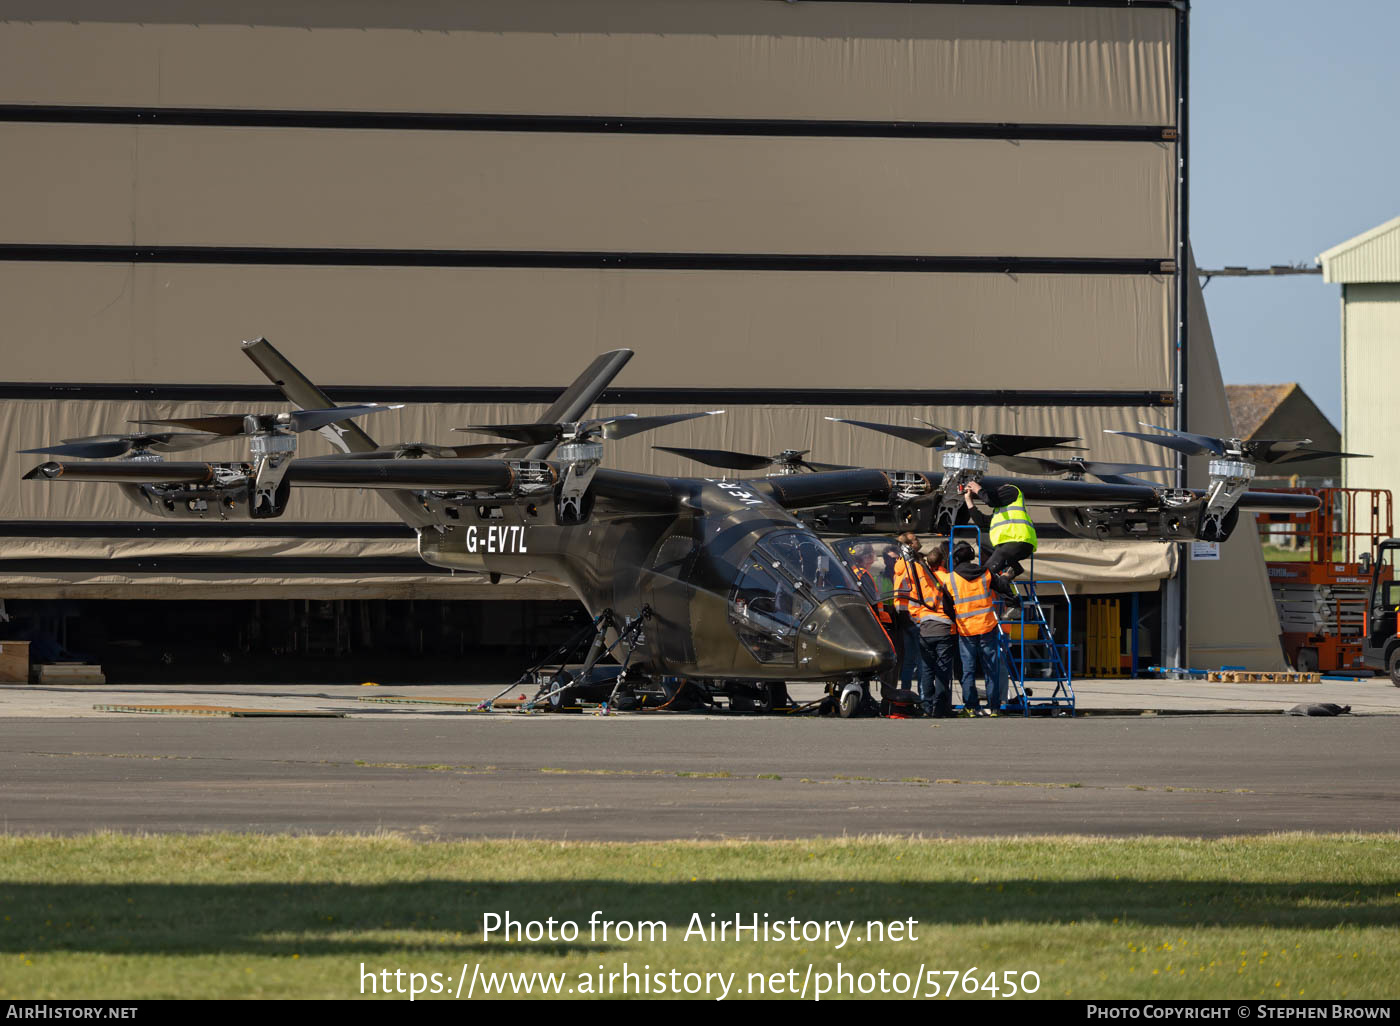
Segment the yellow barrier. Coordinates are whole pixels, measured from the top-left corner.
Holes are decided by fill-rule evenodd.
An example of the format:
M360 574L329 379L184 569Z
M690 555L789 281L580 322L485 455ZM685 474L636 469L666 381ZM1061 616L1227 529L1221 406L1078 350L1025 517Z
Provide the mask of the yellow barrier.
M1121 627L1119 601L1115 599L1091 599L1087 599L1088 611L1086 638L1086 674L1091 677L1121 677L1125 675L1121 665L1120 650Z

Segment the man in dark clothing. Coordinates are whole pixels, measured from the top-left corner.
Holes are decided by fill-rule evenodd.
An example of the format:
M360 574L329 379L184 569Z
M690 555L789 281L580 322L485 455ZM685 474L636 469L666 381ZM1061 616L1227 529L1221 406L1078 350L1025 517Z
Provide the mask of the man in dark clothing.
M920 696L925 715L935 718L953 717L951 687L956 637L954 625L956 612L949 586L951 582L946 569L946 550L943 544L935 544L924 559L928 573L913 576L906 586L913 592L909 597L911 612L922 610L924 614L917 622L922 663L920 678Z
M955 566L951 592L957 626L959 652L962 664L962 684L964 715L997 716L1005 698L1005 669L1001 664L1000 639L992 592L1009 599L1015 596L1014 588L1003 576L990 574L975 561L976 552L970 543L961 542L954 549ZM975 677L980 664L986 684L987 709L980 709Z

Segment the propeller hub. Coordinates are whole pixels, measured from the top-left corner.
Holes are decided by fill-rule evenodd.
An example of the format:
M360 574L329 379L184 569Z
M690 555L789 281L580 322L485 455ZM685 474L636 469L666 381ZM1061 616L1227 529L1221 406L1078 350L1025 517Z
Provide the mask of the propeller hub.
M979 452L956 449L945 452L942 457L942 464L944 471L950 474L955 474L959 472L985 473L990 465L987 457Z
M297 441L294 435L278 432L260 432L249 435L249 445L252 456L259 461L269 456L295 452L297 447Z
M562 444L557 447L554 455L556 459L565 462L589 462L596 463L601 462L604 449L603 443L597 441L587 440L585 441L573 441Z
M1208 472L1212 480L1221 479L1250 480L1255 476L1256 470L1255 464L1251 461L1237 457L1228 457L1209 460Z

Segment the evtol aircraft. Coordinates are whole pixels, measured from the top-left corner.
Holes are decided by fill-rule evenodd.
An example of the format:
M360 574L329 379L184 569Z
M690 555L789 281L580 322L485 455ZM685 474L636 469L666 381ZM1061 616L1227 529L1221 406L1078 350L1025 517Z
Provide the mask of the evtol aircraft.
M490 576L550 581L571 587L594 620L587 670L604 651L626 645L629 672L704 681L834 681L873 677L893 665L892 645L850 571L821 535L938 528L961 506L960 487L973 480L1016 484L1031 505L1050 506L1061 523L1084 536L1188 540L1201 533L1224 540L1240 511L1295 511L1316 508L1314 497L1255 492L1239 485L1252 463L1233 449L1226 483L1207 492L1168 488L1124 477L1122 465L1020 464L1041 473L1068 472L1069 478L988 476L989 458L1010 457L1075 440L867 424L942 453L943 471L828 468L793 455L752 458L755 470L777 463L778 473L750 479L667 477L602 467L606 441L721 412L587 419L586 413L633 354L625 348L600 355L535 423L466 426L460 430L496 436L496 442L456 446L419 442L380 446L356 421L388 407L372 404L340 407L262 338L243 343L243 351L297 409L283 414L228 414L142 422L133 433L78 439L26 452L83 458L82 462L45 462L25 475L26 480L116 483L139 508L157 516L193 519L261 519L282 516L293 488L373 488L417 534L419 556L432 565ZM231 463L168 461L163 456L236 435L248 437L250 459ZM297 434L317 430L340 451L332 456L297 458ZM567 677L549 693L555 699L572 685ZM1311 453L1299 443L1288 450L1299 460ZM1083 480L1098 471L1110 481Z

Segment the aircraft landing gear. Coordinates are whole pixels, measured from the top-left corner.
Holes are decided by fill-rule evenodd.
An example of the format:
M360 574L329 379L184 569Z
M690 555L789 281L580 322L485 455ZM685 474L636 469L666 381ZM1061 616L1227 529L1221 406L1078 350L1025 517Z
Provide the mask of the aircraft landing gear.
M862 704L869 698L863 685L854 681L849 681L841 689L837 702L838 713L840 717L848 719L858 715Z
M601 658L625 646L626 653L606 699L609 707L616 707L620 697L631 696L627 704L635 707L636 697L628 680L628 666L637 649L644 641L643 626L653 613L649 606L644 606L637 615L619 624L612 610L607 608L595 618L590 628L556 654L565 657L591 635L588 651L583 664L575 675L561 665L559 670L540 685L536 696L523 706L528 711L544 703L553 710L560 710L570 692L594 684L594 669ZM611 645L606 644L609 630L617 630L617 640ZM537 666L526 672L526 677L539 670Z
M570 693L599 683L594 679L596 663L626 644L627 648L619 673L600 683L612 682L606 698L610 703L630 693L632 689L628 676L628 666L636 650L644 641L643 626L653 613L647 605L634 617L620 623L611 609L605 609L577 634L548 657L527 669L522 675L491 698L475 707L480 711L490 711L496 701L512 691L533 682L537 685L536 695L521 707L527 711L539 708L561 710ZM567 669L570 657L581 649L587 642L588 648L583 664L578 670ZM617 630L617 640L611 645L606 644L609 630ZM552 673L542 672L546 666L558 664Z
M844 681L829 682L826 687L826 694L818 710L821 715L834 715L844 719L880 715L879 704L872 695L869 681L852 678Z

